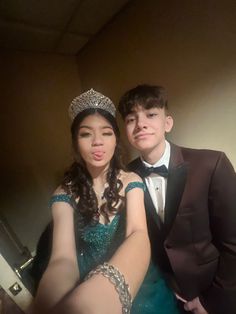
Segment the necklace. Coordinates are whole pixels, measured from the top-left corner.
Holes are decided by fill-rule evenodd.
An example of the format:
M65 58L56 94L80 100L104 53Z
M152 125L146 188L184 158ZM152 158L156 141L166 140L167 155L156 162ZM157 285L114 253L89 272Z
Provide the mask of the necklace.
M102 199L100 200L104 199L104 193L105 189L101 192L97 192L94 188L94 191L98 199Z
M103 189L103 190L99 192L93 187L94 191L96 195L99 200L103 200L104 198L104 194L106 187L107 189L108 184L106 182Z

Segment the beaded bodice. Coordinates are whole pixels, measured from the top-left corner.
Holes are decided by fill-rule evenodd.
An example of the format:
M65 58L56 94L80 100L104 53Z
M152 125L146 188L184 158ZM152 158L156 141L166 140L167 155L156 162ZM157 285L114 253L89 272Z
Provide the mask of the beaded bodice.
M121 222L121 217L118 213L109 224L105 224L98 223L95 225L89 225L85 227L83 231L79 236L78 258L80 273L82 279L88 272L99 264L104 262L111 257L112 253L118 246L123 237L123 232L119 232L120 229L119 226Z
M98 223L94 224L94 223L89 224L81 230L76 230L77 242L77 253L81 279L93 268L109 259L121 243L124 238L125 230L125 214L126 208L120 212L116 214L113 218L110 223L106 224ZM70 196L62 194L52 196L50 203L51 205L55 202L66 202L73 206L73 204ZM131 189L138 188L145 189L144 183L135 181L128 184L125 190L126 195Z
M89 226L85 227L83 234L81 236L82 239L90 245L92 249L96 251L100 251L101 248L105 246L106 248L111 242L113 233L116 231L118 223L119 223L119 215L116 215L110 223L105 225L106 224L97 223L97 224L93 226Z
M100 223L93 224L89 224L81 230L75 230L77 246L77 253L81 281L86 276L88 272L104 262L108 261L123 241L125 236L126 210L125 208L115 215L111 222L105 225ZM151 262L143 282L133 302L131 310L131 314L179 314L179 311L176 305L174 296L172 292L166 284L164 279L156 266ZM68 202L73 208L73 199L72 201L69 195L54 195L51 200L51 205L55 202ZM145 189L143 183L139 182L130 182L125 189L125 194L135 188L140 188ZM136 210L134 208L130 210Z
M110 223L106 224L97 223L96 225L87 225L84 229L80 236L79 253L78 259L80 270L81 279L92 269L98 265L108 260L109 260L124 238L125 234L125 208L123 212L117 213L111 221ZM125 190L125 194L131 190L135 188L140 188L144 189L144 184L140 182L132 182L127 185Z

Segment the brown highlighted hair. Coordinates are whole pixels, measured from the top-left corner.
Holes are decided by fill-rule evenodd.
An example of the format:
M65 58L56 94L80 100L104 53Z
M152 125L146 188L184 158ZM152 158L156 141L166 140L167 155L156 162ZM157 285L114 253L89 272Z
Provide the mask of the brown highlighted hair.
M129 114L130 114L135 106L141 106L146 109L149 109L155 107L160 108L164 108L167 113L168 111L168 103L167 92L164 87L152 85L142 84L126 92L121 98L119 103L118 110L120 113L123 119Z

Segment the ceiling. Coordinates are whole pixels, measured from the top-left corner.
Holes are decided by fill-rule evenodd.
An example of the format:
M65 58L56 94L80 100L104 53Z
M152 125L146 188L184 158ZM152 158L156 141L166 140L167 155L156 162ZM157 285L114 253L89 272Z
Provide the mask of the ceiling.
M0 0L0 49L44 52L68 55L75 55L114 17L130 0Z

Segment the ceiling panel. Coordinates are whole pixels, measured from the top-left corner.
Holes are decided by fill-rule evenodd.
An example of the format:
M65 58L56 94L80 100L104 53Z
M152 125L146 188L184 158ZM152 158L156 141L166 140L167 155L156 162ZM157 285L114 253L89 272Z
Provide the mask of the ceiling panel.
M51 52L70 55L78 53L80 49L114 17L130 0L0 0L0 48L16 50L47 52Z
M59 32L52 31L48 30L44 30L35 28L31 28L24 25L16 24L12 23L10 24L0 20L0 47L10 49L22 50L35 51L45 51L52 52L55 46L58 41L60 34Z
M16 21L20 21L28 24L42 26L47 26L51 28L63 29L69 21L74 11L81 0L17 0L0 0L0 16L6 19Z
M90 34L94 34L98 32L114 15L117 12L129 1L127 0L114 0L110 1L104 0L87 0L82 2L78 7L77 13L75 15L68 27L68 30L75 33Z
M84 37L76 35L70 33L66 33L60 41L55 50L58 53L60 53L68 55L74 55L88 42L89 38L90 37Z

